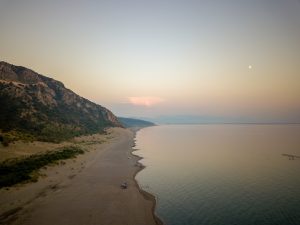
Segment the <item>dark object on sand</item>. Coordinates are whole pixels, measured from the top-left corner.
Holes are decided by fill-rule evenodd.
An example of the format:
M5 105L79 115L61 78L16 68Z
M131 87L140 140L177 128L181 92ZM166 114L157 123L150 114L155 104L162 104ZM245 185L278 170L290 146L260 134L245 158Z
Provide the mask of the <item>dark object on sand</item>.
M288 160L295 160L295 158L300 158L300 156L293 155L289 154L283 154L281 155L286 156L290 159Z
M135 165L136 167L143 168L143 165L142 164L137 162Z
M121 185L122 190L123 189L127 189L128 185L127 182L123 182Z

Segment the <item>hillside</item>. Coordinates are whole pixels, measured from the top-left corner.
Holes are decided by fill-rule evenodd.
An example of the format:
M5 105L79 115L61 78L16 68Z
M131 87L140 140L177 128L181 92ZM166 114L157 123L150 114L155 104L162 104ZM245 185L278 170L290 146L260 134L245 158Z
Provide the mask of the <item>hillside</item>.
M51 78L44 76L24 67L11 65L5 62L0 62L0 131L10 139L28 139L58 142L76 136L84 134L89 134L103 131L105 127L118 126L122 126L115 115L109 110L86 99L81 97L65 87L64 84Z
M151 122L143 120L130 118L118 117L118 119L124 127L128 127L126 128L133 127L142 127L155 126L155 124Z

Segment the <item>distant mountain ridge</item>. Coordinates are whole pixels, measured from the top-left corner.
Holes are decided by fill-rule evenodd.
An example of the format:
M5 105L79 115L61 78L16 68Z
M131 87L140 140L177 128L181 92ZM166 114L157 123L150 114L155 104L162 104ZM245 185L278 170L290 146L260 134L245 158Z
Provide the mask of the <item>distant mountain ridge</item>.
M84 98L79 96L69 89L65 88L64 84L51 78L39 74L27 68L10 64L2 61L0 65L0 129L3 132L9 132L13 131L22 132L37 138L38 140L51 141L58 141L75 136L83 134L88 134L102 131L107 127L122 126L115 115L111 111Z
M155 126L156 124L151 122L139 119L130 118L118 117L119 121L121 122L123 126L127 128L134 127L142 127Z

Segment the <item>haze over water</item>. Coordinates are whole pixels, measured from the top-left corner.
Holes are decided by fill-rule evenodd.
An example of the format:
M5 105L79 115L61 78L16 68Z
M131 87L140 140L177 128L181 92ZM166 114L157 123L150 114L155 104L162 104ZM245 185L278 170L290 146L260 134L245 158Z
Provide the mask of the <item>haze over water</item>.
M141 162L147 167L137 175L137 180L143 189L152 193L157 197L158 201L156 212L166 225L197 225L201 224L210 225L249 225L277 225L293 225L300 224L300 159L290 160L282 155L283 153L300 155L300 125L169 125L167 126L159 126L143 129L137 133L136 143L139 150L135 153L145 158Z
M1 0L0 5L1 53L0 60L30 68L40 73L63 82L68 88L88 99L107 107L118 116L128 117L151 118L161 116L199 116L203 119L209 117L209 122L235 122L299 122L300 108L300 71L299 67L300 51L300 0L253 0L249 1L233 0L153 0L149 1L127 0L94 1L78 0L73 1L65 0L40 1L34 0Z

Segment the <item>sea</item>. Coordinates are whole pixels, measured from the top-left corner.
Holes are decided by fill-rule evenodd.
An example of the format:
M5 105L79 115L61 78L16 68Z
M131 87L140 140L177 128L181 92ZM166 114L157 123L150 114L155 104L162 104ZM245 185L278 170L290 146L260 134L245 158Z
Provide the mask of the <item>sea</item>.
M224 124L218 125L212 124L210 125L166 125L150 127L142 129L136 135L136 154L144 158L140 162L147 167L137 174L136 178L141 188L155 196L157 201L155 212L162 220L165 225L300 225L300 158L287 155L300 156L300 125L292 125Z

